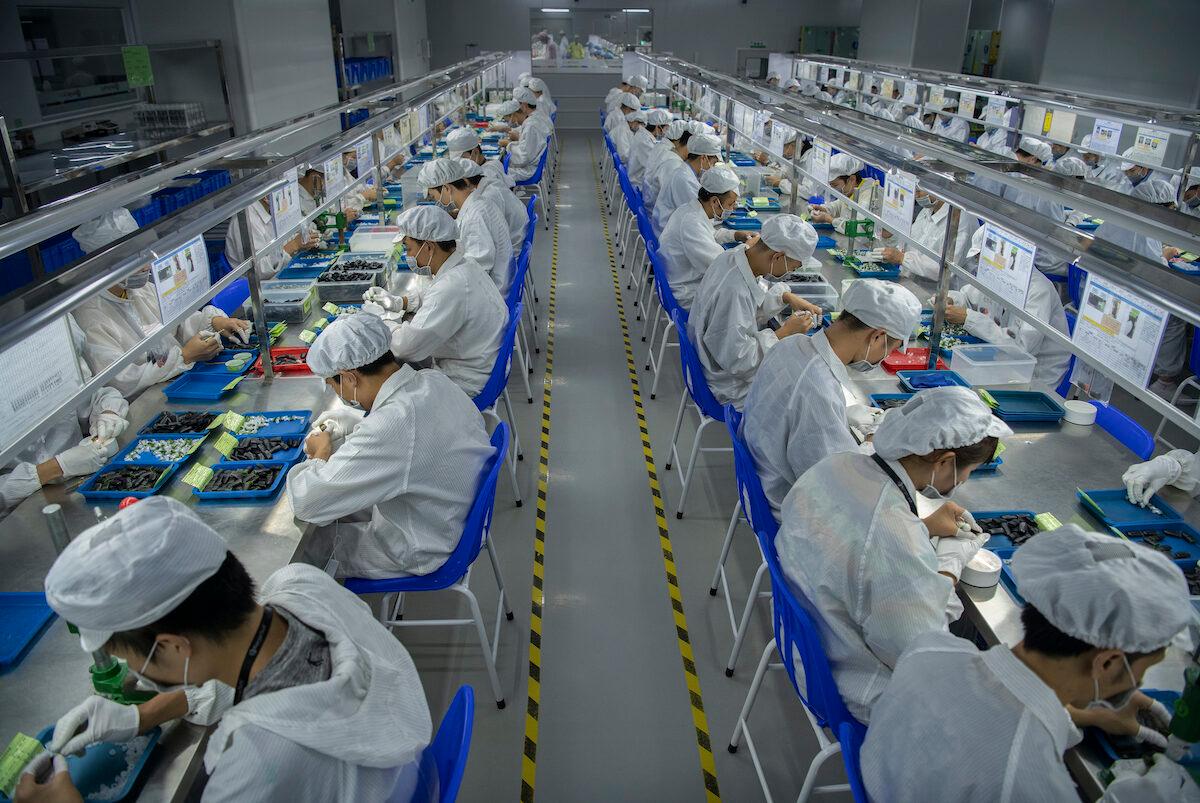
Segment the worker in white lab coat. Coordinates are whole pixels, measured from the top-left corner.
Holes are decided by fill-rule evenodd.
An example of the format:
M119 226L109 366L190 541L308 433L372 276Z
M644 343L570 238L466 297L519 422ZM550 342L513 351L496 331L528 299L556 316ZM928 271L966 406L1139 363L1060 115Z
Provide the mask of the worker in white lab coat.
M882 190L878 182L872 178L861 179L859 174L864 168L864 163L846 153L833 154L830 160L828 174L830 187L877 214L882 204ZM845 234L845 222L854 219L859 219L863 216L845 201L838 198L821 205L813 207L812 218L813 223L831 223L838 232Z
M1120 161L1091 150L1092 142L1092 134L1083 136L1079 149L1079 158L1084 162L1086 170L1085 177L1088 181L1124 194L1131 194L1133 189L1132 183L1120 168Z
M478 168L474 163L464 159L441 158L428 163L421 168L418 179L428 198L456 219L458 250L463 257L480 265L496 284L503 298L507 292L513 280L512 247L508 227L503 215L490 198L465 178L468 164Z
M797 207L804 207L813 193L814 187L811 179L802 173L791 176L791 166L798 145L800 148L799 170L811 170L812 140L807 137L798 137L796 131L790 131L785 138L782 150L782 161L774 159L766 152L758 152L754 154L756 160L772 168L772 172L765 174L762 179L764 183L778 190L779 200L785 211L797 211L790 208L793 182L799 181L797 200Z
M526 99L519 101L509 101L502 105L500 112L514 126L499 143L501 147L506 149L510 159L508 172L517 183L531 178L536 172L553 130L548 116L535 114L536 106L529 101L536 100L526 87L516 92ZM519 104L517 108L512 108L514 103Z
M420 277L433 276L424 288L410 290L403 296L393 295L377 286L364 293L364 312L381 316L392 329L392 353L404 362L419 362L429 359L472 398L479 393L490 375L499 351L509 313L499 290L481 266L458 253L456 240L458 234L455 222L445 211L434 206L416 206L405 211L396 220L407 254L413 259L414 271Z
M864 723L871 719L871 707L885 688L900 655L923 633L945 630L963 611L953 588L963 569L987 539L964 508L948 500L933 513L918 508L917 498L946 499L978 466L992 460L1000 438L1012 432L970 388L942 386L917 392L904 406L887 410L873 437L875 453L839 452L824 458L801 476L783 501L780 528L776 541L781 567L792 587L812 604L836 684L851 714Z
M78 627L81 646L87 651L103 650L127 662L141 683L160 692L147 702L127 706L93 695L59 719L49 743L55 754L45 753L22 781L17 797L23 800L76 800L63 756L98 742L122 742L176 719L215 726L204 750L204 764L190 794L205 803L256 800L382 801L409 798L417 788L421 755L431 738L432 723L417 670L403 645L376 620L368 606L318 568L295 563L273 572L256 592L254 581L220 536L185 505L168 497L147 498L80 533L56 560L45 580L47 602L60 615ZM55 773L45 784L34 780L42 771Z
M656 229L661 232L666 226L674 210L698 197L700 175L720 161L721 144L716 136L702 135L691 135L687 142L687 157L668 174L661 177L659 182L660 190L656 199L652 219Z
M967 143L970 133L969 123L957 115L960 100L951 96L945 96L938 112L936 121L932 127L932 132L942 137L962 143Z
M1048 169L1061 174L1083 178L1086 177L1087 166L1080 157L1074 154L1068 146L1055 142L1049 143L1051 151L1051 158L1046 165Z
M1200 217L1200 168L1195 167L1190 170L1186 179L1185 190L1183 194L1183 203L1179 211L1193 217Z
M767 86L774 89L779 88L781 83L781 75L777 72L769 72L765 82Z
M1012 313L1007 306L972 285L959 290L951 290L945 316L947 322L965 327L969 333L990 343L1015 345L1038 359L1031 383L1053 391L1059 385L1068 367L1071 354L1067 348L1054 342L1039 329ZM1070 339L1070 334L1062 301L1057 290L1048 278L1039 271L1032 271L1024 311ZM966 258L969 263L975 263L979 257L986 227L979 227L973 237Z
M609 111L605 118L604 129L612 137L619 127L626 124L626 115L640 109L641 105L638 95L632 92L625 92L618 100L616 106Z
M481 416L467 395L438 370L419 370L396 361L390 350L391 331L379 317L361 314L335 321L309 351L307 361L314 374L321 376L347 406L320 415L304 447L310 459L292 469L287 479L287 491L297 518L320 525L335 542L333 555L339 575L377 578L430 573L442 565L458 543L484 464L493 451Z
M275 247L258 257L255 264L256 272L261 279L272 279L289 261L292 256L300 251L318 245L318 240L306 231L301 231L281 245ZM251 204L245 210L253 251L258 252L275 239L274 223L270 212L269 199L265 197ZM225 243L226 258L231 267L235 267L253 255L244 247L238 215L229 220Z
M1005 185L1000 193L1004 199L1027 208L1050 220L1064 225L1067 220L1067 213L1062 204L1056 201L1048 200L1035 193L1018 187ZM1021 136L1015 150L1015 158L1022 163L1043 167L1053 158L1050 146L1045 142L1030 136ZM1034 264L1039 270L1048 275L1065 276L1067 272L1067 262L1059 257L1051 255L1048 249L1039 248L1035 253Z
M627 93L633 92L635 88L624 79L618 85L609 89L605 97L605 108L609 111L616 109L619 105L623 95Z
M527 87L534 92L538 100L537 106L539 110L552 117L557 112L557 106L552 97L544 80L536 77L531 77L528 81Z
M622 158L628 177L633 184L640 188L644 180L647 160L650 154L661 141L671 120L671 114L663 108L644 111L645 119L644 124L633 133L625 154Z
M503 213L509 232L509 238L514 253L519 253L525 237L529 219L526 205L512 192L515 182L504 170L499 160L485 159L482 153L481 142L476 132L468 128L458 128L449 132L447 138L448 157L469 159L480 167L481 174L478 178L478 186Z
M816 271L820 263L813 256L818 236L812 226L793 215L781 213L764 222L759 238L729 250L715 259L706 272L693 300L688 321L688 335L696 350L710 389L720 404L732 404L740 409L760 364L768 351L783 338L807 332L820 318L822 310L791 291L787 282L768 283L763 277L781 277L796 271ZM803 314L794 314L776 330L769 329L769 322L786 307Z
M91 373L98 373L126 354L148 335L161 327L158 298L147 266L82 303L73 313L86 337L83 353ZM222 310L210 305L186 318L172 333L164 332L150 344L145 354L122 369L109 383L124 399L132 399L149 386L167 380L192 367L195 362L212 359L222 348L216 332L244 343L252 326L248 321L226 316ZM85 252L90 253L136 230L138 225L126 209L118 208L77 228L72 234Z
M736 232L720 225L738 205L739 177L732 171L720 165L707 170L700 176L698 197L676 209L660 235L660 252L665 265L667 282L675 299L685 310L690 309L696 290L712 262L724 252L722 244L748 241L752 235L746 231Z
M623 165L627 165L631 143L637 132L643 130L646 120L646 113L641 110L636 110L626 115L626 125L617 127L611 137L614 146Z
M673 120L667 127L662 142L650 152L646 159L646 164L643 173L643 180L640 186L643 194L643 202L648 210L653 211L660 189L661 178L673 171L676 166L682 165L687 155L687 141L692 136L691 125L687 120Z
M940 255L943 248L947 226L947 217L957 211L944 201L918 188L914 200L920 210L910 230L911 239ZM903 243L892 246L884 246L878 252L884 262L900 265L904 275L930 279L938 279L941 261ZM947 258L956 265L962 266L971 241L971 236L977 225L977 218L967 214L958 213L954 248ZM892 233L884 231L883 239L889 239Z
M777 515L788 492L803 473L830 454L859 448L848 427L852 426L871 432L881 411L862 405L847 406L847 393L851 385L851 375L872 371L890 353L905 346L920 320L921 304L912 292L896 283L868 279L854 281L841 297L842 313L829 327L810 337L789 337L767 351L746 397L742 430L766 496Z
M117 450L116 438L127 428L128 402L111 387L102 387L77 411L69 411L50 423L7 464L0 467L0 521L20 503L44 486L70 478L89 475L100 469ZM76 357L82 356L87 338L69 313L66 317ZM92 374L84 360L80 359L79 368L85 383L91 380ZM20 396L20 389L13 389L14 398ZM80 429L85 425L88 435L84 437Z
M1069 524L1050 533L1036 536L1017 549L1010 567L1026 604L1021 613L1024 636L1015 646L997 645L982 652L972 643L940 631L917 637L900 659L888 687L872 708L870 726L861 753L862 776L870 799L906 802L931 800L1003 801L1076 799L1079 795L1063 754L1083 738L1079 728L1091 726L1168 750L1168 740L1155 728L1167 729L1172 715L1166 707L1137 689L1147 670L1164 658L1167 644L1187 626L1190 606L1183 574L1167 557L1143 546ZM1144 764L1108 785L1104 802L1200 800L1200 791L1184 769L1159 754L1148 772Z

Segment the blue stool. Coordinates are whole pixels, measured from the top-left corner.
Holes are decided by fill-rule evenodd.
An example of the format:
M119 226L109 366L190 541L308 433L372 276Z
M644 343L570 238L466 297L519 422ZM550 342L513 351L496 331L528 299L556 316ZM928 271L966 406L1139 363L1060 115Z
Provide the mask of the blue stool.
M474 705L474 694L471 686L463 685L458 690L440 724L432 741L422 754L420 773L417 789L411 796L398 799L394 803L407 803L411 800L429 801L439 803L453 803L457 798L468 758L473 727Z
M1098 401L1090 401L1097 410L1096 423L1142 460L1147 460L1153 454L1155 441L1149 432L1126 414L1116 408Z
M549 228L549 219L546 208L545 199L548 190L543 181L549 148L549 138L541 155L535 172L527 179L515 182L517 188L535 187L537 191L536 197L540 203L545 230Z
M501 421L496 409L499 402L503 402L507 418L511 423L513 434L512 445L516 460L509 458L508 463L514 492L516 507L523 506L518 484L515 461L523 459L507 386L510 374L516 336L521 314L521 302L517 301L509 310L510 314L493 368L484 386L473 399L474 404L487 421L497 428Z

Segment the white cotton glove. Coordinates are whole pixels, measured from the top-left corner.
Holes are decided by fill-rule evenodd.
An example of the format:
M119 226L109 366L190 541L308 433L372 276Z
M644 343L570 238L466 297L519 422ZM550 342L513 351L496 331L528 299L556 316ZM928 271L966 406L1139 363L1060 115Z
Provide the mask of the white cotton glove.
M382 287L377 286L373 286L364 293L362 298L365 303L371 303L377 305L386 311L401 310L403 306L401 298L390 293Z
M982 530L970 512L964 510L958 519L958 524L962 537L975 538L984 535Z
M861 404L854 404L847 407L846 412L848 425L868 434L873 433L885 411L880 409Z
M118 437L128 426L128 421L117 413L110 411L104 411L96 415L92 416L90 424L90 434L102 441L111 441Z
M235 323L226 333L227 337L231 340L244 346L249 345L252 328L252 324L248 321L234 319Z
M957 580L961 575L961 571L971 560L982 546L982 539L975 537L961 536L952 538L948 537L940 538L936 547L936 551L938 562L938 571L952 575Z
M51 752L65 755L81 753L87 746L100 742L127 742L138 734L140 723L140 716L136 706L119 704L108 699L92 695L57 721L52 739L47 746Z
M407 291L404 296L406 303L406 312L414 312L420 307L422 298L422 291L415 287Z
M89 475L99 470L116 451L116 443L112 440L103 440L87 437L80 441L78 445L72 447L57 455L56 459L59 464L64 476L71 477Z
M1155 493L1165 486L1177 480L1183 471L1183 465L1176 459L1168 455L1162 455L1149 461L1131 466L1123 475L1122 481L1126 488L1129 502L1136 505L1146 507Z
M313 432L328 432L336 443L354 430L362 420L363 414L349 408L331 410L321 413L314 422L311 428Z
M965 295L961 290L949 290L947 293L947 299L948 303L954 306L958 306L963 307L967 306ZM936 307L937 303L937 294L930 296L926 303L930 307Z

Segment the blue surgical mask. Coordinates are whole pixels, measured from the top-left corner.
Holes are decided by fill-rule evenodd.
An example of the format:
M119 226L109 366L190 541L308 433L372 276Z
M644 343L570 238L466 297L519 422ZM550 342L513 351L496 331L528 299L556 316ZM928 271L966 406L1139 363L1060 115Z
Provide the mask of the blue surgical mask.
M933 476L931 476L931 482L920 490L921 495L928 499L937 500L950 500L959 486L957 470L957 461L956 454L952 456L953 485L951 489L947 492L943 494L932 484Z
M353 173L356 173L357 169L357 161L356 157L347 160L344 166L346 171Z
M914 199L917 205L923 208L927 208L932 206L934 202L932 196L918 196Z
M407 258L411 260L409 263L412 271L415 275L427 277L432 275L431 265L420 265L416 258L428 243L425 243L418 249L416 253Z
M1125 707L1138 689L1138 684L1126 657L1123 653L1122 660L1132 685L1128 690L1108 698L1100 698L1098 677L1093 676L1094 690L1094 699L1086 705L1088 709L1104 709L1115 711Z

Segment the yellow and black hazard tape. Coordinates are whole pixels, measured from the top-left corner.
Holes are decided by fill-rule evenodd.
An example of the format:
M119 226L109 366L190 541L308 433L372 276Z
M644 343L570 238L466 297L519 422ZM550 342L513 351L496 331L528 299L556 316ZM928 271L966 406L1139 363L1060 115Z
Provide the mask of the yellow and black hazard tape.
M661 491L656 469L625 312L615 256L608 225L608 218L604 211L603 192L599 174L593 169L611 275L644 459L654 510L676 631L677 643L685 672L707 803L716 803L720 798L714 758L705 710L679 584Z
M534 799L540 704L542 618L544 599L544 571L549 452L556 310L556 293L559 227L557 213L558 189L556 182L551 209L555 210L547 303L546 365L543 383L535 522L535 532L528 664L528 690L523 749L520 798L523 803L530 803Z

